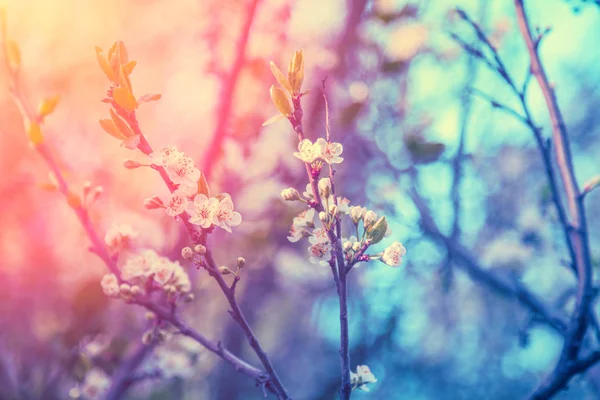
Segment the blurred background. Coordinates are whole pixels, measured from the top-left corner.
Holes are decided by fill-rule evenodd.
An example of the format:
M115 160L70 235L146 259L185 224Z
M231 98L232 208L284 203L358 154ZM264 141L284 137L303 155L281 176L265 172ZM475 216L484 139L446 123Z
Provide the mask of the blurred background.
M394 269L377 262L365 264L350 274L351 363L368 365L378 379L370 394L357 392L355 398L390 399L524 399L553 366L562 348L562 336L515 298L521 287L536 295L559 316L567 317L573 308L575 277L565 265L568 255L532 131L473 91L478 90L517 110L521 105L502 79L467 54L451 37L453 33L477 48L475 33L453 10L460 5L485 31L519 86L526 78L530 61L517 25L513 2L497 0L347 0L174 0L0 0L7 13L9 35L21 45L23 64L21 79L31 102L59 93L62 101L45 125L45 134L72 186L80 189L88 181L105 189L90 211L100 233L117 223L129 224L140 233L136 246L150 247L176 261L188 240L177 221L142 207L143 198L166 194L166 186L152 170L122 168L124 157L145 161L144 156L119 146L97 123L109 113L102 99L108 84L95 59L94 45L107 49L116 40L124 40L137 66L132 76L135 94L162 93L161 101L142 106L137 115L142 129L155 149L174 144L194 158L215 192L229 192L245 221L229 235L216 234L213 240L218 263L232 265L240 255L248 261L238 293L244 312L295 399L336 399L339 383L338 301L329 269L308 263L305 242L288 243L287 232L301 205L282 202L279 193L285 187L305 188L305 168L292 155L298 139L285 121L261 129L261 123L276 113L267 91L274 82L267 63L271 60L284 69L294 50L304 48L306 70L305 131L311 140L324 135L324 104L319 90L326 77L333 140L345 145L338 176L340 195L387 216L394 236L409 250L402 267ZM88 249L88 241L74 214L61 196L47 190L48 169L27 144L19 113L9 95L6 71L0 72L0 169L0 399L63 399L93 366L110 373L133 351L147 325L143 309L104 297L98 283L106 268ZM600 8L595 1L531 0L525 2L532 25L553 28L539 48L569 129L577 177L581 185L599 173L600 51ZM251 380L208 352L179 343L190 356L187 364L162 379L148 379L130 388L126 397L133 399L260 399L263 395ZM224 299L206 272L190 270L196 301L184 309L185 320L201 332L258 366L238 326L229 317ZM600 366L573 380L560 399L600 398ZM534 79L525 98L545 138L550 136L548 112ZM598 192L587 198L594 267L600 262ZM511 290L499 290L493 279L504 281ZM586 345L598 343L592 334ZM457 247L469 257L457 256Z

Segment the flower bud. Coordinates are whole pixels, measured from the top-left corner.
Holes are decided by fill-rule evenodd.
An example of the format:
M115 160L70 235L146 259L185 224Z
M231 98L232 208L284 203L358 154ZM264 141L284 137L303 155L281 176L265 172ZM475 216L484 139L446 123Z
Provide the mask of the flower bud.
M128 294L130 291L131 290L131 286L130 285L126 283L122 283L120 286L120 293L123 294Z
M244 266L246 262L246 260L242 257L238 257L237 260L237 267L240 269L242 269Z
M142 339L142 343L148 345L152 340L153 332L151 331L146 331L142 336L141 341Z
M331 193L331 182L330 178L321 178L318 183L319 193L322 198L328 198Z
M141 165L142 164L137 161L132 159L125 159L123 162L123 166L128 169L134 169L140 167Z
M192 259L194 254L193 250L189 247L184 247L181 252L182 256L182 258L187 260Z
M132 296L136 296L140 294L141 292L141 288L137 285L132 285L130 289L130 293Z
M219 272L223 275L227 275L231 273L231 272L227 266L220 266L218 269Z
M165 208L164 204L161 199L157 196L152 196L152 197L144 199L144 207L147 209L152 209Z
M200 244L199 244L194 247L194 252L200 255L202 255L206 254L206 247Z
M281 193L281 197L286 201L294 201L301 200L300 193L294 188L287 188L289 189L284 189Z
M364 210L364 208L359 206L354 206L350 207L350 217L354 224L357 225L359 221L363 218Z
M327 222L328 218L328 214L322 211L320 212L319 213L319 218L322 223L323 223Z
M343 242L343 250L347 252L348 251L351 249L353 244L348 240Z
M364 228L367 229L377 221L377 215L374 211L368 210L364 215L363 220Z
M329 212L334 218L337 215L338 211L338 206L334 204L332 204L329 208Z
M366 237L372 245L380 242L385 236L388 229L388 224L385 216L382 216L373 224L367 229L366 233Z
M193 302L195 299L195 295L192 293L187 293L184 297L184 301L187 303Z
M361 247L361 243L359 242L355 242L352 246L352 250L355 252L358 252L359 251Z
M145 317L145 319L151 321L155 319L156 317L156 315L152 312L146 312Z

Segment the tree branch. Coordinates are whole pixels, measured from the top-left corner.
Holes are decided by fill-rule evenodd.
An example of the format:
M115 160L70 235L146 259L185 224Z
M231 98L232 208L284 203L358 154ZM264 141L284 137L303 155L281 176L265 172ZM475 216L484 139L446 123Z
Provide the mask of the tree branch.
M567 329L567 325L563 319L552 311L535 295L521 285L517 285L512 281L504 278L484 269L477 262L471 255L468 250L455 241L442 234L432 217L429 209L422 198L413 187L410 194L419 212L421 219L421 225L425 233L442 242L446 248L458 263L457 267L461 268L474 280L494 289L498 293L506 297L516 299L519 303L538 315L561 335L565 335Z
M524 7L523 0L514 0L519 28L528 50L531 63L531 72L536 79L543 94L552 124L552 133L556 158L567 199L569 214L569 224L568 235L574 251L574 263L578 277L578 282L575 311L572 315L562 353L553 373L548 377L546 381L531 397L536 399L548 398L567 383L571 376L579 372L569 366L577 359L588 324L590 304L593 298L591 260L587 232L587 224L584 207L581 202L580 191L575 176L567 129L553 88L550 84L540 59L536 42L532 35ZM550 386L555 391L543 389Z
M207 178L211 176L213 168L217 160L220 153L221 147L226 135L227 128L231 113L232 106L235 99L235 91L238 78L245 62L245 54L258 4L260 0L252 0L248 7L246 16L238 44L234 62L230 72L227 77L220 96L220 102L218 108L218 116L214 132L210 143L204 154L203 161L201 168Z

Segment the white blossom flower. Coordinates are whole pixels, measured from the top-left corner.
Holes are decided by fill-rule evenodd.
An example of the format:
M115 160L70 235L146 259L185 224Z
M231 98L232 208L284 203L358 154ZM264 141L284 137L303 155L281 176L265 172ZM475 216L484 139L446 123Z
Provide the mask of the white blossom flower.
M112 274L107 274L103 276L101 282L101 286L103 291L106 296L111 297L118 297L119 293L119 284L116 275Z
M331 258L331 246L327 243L318 243L310 245L308 249L309 255L309 261L314 264L320 264L326 266Z
M91 400L102 399L106 393L109 387L111 382L109 377L102 370L98 368L93 368L89 371L88 371L82 384L80 391L83 396L87 399Z
M174 273L174 264L169 260L163 257L159 257L161 258L154 264L153 280L161 286L163 286L170 280Z
M158 153L151 153L149 156L151 160L152 165L160 166L165 167L184 155L184 153L177 150L176 146L171 145L163 149Z
M329 243L329 238L326 230L322 228L318 228L318 229L313 230L311 236L309 237L309 241L311 244L324 243Z
M177 261L172 263L171 264L173 273L171 279L169 283L170 284L174 285L177 290L181 293L187 293L191 291L191 282L189 276L183 267Z
M141 253L128 259L122 269L122 278L133 283L143 282L147 278L155 272L155 265L159 260L159 255L153 250L149 249L139 252Z
M109 228L105 234L104 241L108 248L113 252L117 252L129 247L134 239L138 237L139 233L133 229L130 225L126 224L115 224L110 228Z
M338 212L341 213L348 215L350 212L350 200L344 197L339 197L337 198Z
M195 185L200 178L200 171L195 167L193 159L190 157L184 155L168 161L165 168L172 182L176 184L180 184L189 187Z
M178 190L185 194L187 197L191 197L195 196L198 192L198 183L196 182L191 183L187 182L183 182L178 186L177 190Z
M377 380L373 374L370 370L368 366L364 365L357 365L357 372L355 373L351 371L351 384L356 388L363 391L368 392L369 390L367 384L377 382Z
M209 198L203 194L197 194L192 202L187 202L186 211L190 216L189 222L195 225L198 225L205 229L210 227L213 222L213 217L218 205L218 200L215 198Z
M313 190L312 187L311 183L308 183L306 187L306 191L302 193L304 197L309 200L314 200Z
M194 375L194 371L190 357L186 353L162 348L159 348L156 352L157 364L165 379L168 379L176 377L189 378Z
M298 145L298 152L294 152L294 156L306 163L313 163L317 159L318 159L320 155L319 146L313 143L308 139L303 139Z
M178 189L171 193L170 197L165 204L166 210L167 215L174 217L182 213L186 210L186 206L188 201L186 194L182 191Z
M395 267L399 266L402 262L402 258L406 253L406 248L399 242L395 242L385 249L381 258L384 263L390 266Z
M343 150L343 146L339 143L327 142L324 138L319 138L315 143L315 148L317 146L319 155L323 160L329 164L341 163L343 161L343 157L339 157Z
M213 214L213 223L216 225L229 232L231 232L231 227L239 225L242 221L241 213L234 211L234 206L231 198L227 193L219 202Z
M304 228L296 225L297 224L292 224L288 235L287 238L290 242L294 243L300 240L304 235Z
M313 209L307 209L296 216L293 221L294 225L296 225L300 227L309 227L313 226L314 222L315 210Z

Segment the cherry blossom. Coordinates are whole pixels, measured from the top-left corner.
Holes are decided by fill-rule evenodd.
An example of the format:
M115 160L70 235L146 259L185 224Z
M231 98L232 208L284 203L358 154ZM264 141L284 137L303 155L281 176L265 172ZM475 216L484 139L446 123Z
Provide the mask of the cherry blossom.
M318 228L318 229L313 230L311 235L309 238L309 242L312 244L323 243L327 243L329 242L329 238L326 230L322 228Z
M113 252L118 252L126 248L130 247L133 240L139 236L139 232L135 231L130 225L126 224L115 224L110 228L108 229L105 235L104 240L109 249Z
M310 245L308 249L309 255L309 261L314 264L320 264L326 266L331 258L331 246L327 243L318 243Z
M153 250L148 249L140 252L140 254L133 256L127 260L122 269L122 278L133 283L143 282L148 277L154 273L155 269L155 265L159 260L159 255Z
M177 150L176 146L171 145L163 149L158 153L151 153L149 156L151 160L152 164L156 166L167 167L167 165L172 163L179 158L184 156L184 153Z
M370 390L367 386L367 384L377 382L377 380L373 374L370 370L368 366L364 365L357 365L357 372L355 373L351 371L351 383L353 387L366 392L369 392Z
M234 211L234 206L231 198L227 193L220 201L213 214L213 223L216 225L229 232L231 232L231 227L236 226L240 224L242 220L241 213Z
M294 225L296 225L300 227L310 227L314 226L314 222L315 210L313 209L307 209L296 216L293 220Z
M195 225L198 225L205 229L210 227L213 222L213 216L218 206L219 201L215 198L209 198L203 194L199 194L194 197L193 202L187 202L186 211L190 216L189 222Z
M169 159L165 167L171 181L176 184L180 184L189 187L197 183L200 178L200 171L195 167L193 158L183 155L174 159Z
M329 164L341 163L343 160L343 158L338 156L343 152L343 146L339 143L327 142L324 138L320 138L316 141L314 146L318 148L319 157Z
M166 258L160 258L154 266L153 271L154 271L153 276L153 280L161 286L165 285L172 277L174 273L174 264Z
M109 377L106 374L106 373L99 368L92 368L86 375L84 380L79 391L85 399L90 400L102 399L106 393L109 388L111 382Z
M406 248L399 242L395 242L385 249L381 258L381 261L390 266L395 267L399 266L402 262L402 258L406 253Z
M348 215L350 212L350 200L344 197L339 197L337 198L338 212L341 213Z
M190 357L184 352L161 348L156 351L157 365L165 379L169 379L175 377L188 378L192 376L194 372Z
M107 274L103 276L103 277L100 283L103 291L106 296L111 297L119 297L119 283L116 275L112 274Z
M319 146L313 143L308 139L303 139L298 145L298 152L294 152L294 156L306 163L313 163L317 159L318 159L320 155Z
M188 201L186 194L182 191L178 189L173 192L168 200L165 204L166 210L167 215L174 217L182 213L186 210L186 206Z

